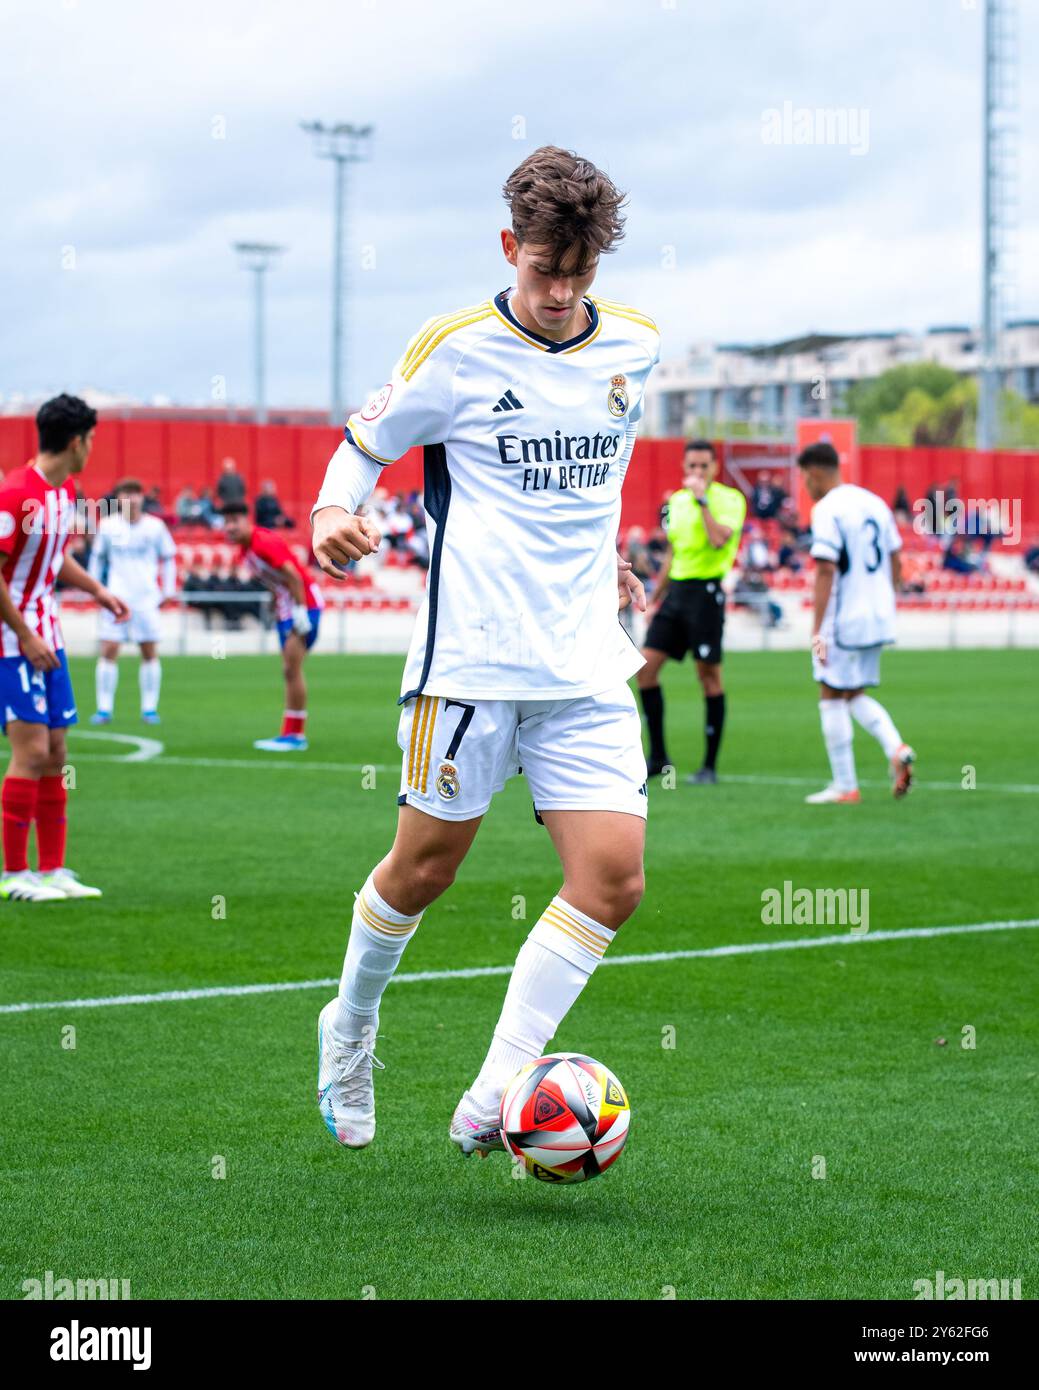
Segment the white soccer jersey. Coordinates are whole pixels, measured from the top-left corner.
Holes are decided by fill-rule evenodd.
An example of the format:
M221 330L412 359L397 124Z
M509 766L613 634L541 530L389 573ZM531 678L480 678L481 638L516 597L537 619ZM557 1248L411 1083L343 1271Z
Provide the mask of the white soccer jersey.
M349 419L341 454L356 447L382 465L398 459L412 445L425 445L425 504L431 551L428 585L406 662L401 696L466 694L481 699L563 699L600 693L629 678L644 662L618 621L616 561L622 478L635 440L647 378L658 357L659 334L651 320L632 308L599 298L583 301L590 321L577 337L558 344L528 330L515 319L505 290L493 300L428 321L408 345L389 382ZM317 506L337 505L336 456L331 462Z
M101 521L89 558L89 572L134 608L154 605L175 590L175 543L165 523L158 517L145 513L134 524L117 512Z
M836 562L837 570L822 629L839 648L858 649L894 643L896 602L891 576L890 555L903 545L891 511L878 495L857 485L843 483L830 490L812 509L812 557Z

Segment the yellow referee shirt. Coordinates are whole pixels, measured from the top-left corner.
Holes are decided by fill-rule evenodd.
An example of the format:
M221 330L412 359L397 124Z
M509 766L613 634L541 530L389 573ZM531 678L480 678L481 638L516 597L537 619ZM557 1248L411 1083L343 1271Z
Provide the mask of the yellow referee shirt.
M715 548L710 544L700 505L688 488L682 488L669 498L666 531L673 554L669 575L670 580L723 578L732 566L739 547L746 510L746 499L740 490L714 481L709 485L705 497L713 517L721 524L732 528L732 534L723 547Z

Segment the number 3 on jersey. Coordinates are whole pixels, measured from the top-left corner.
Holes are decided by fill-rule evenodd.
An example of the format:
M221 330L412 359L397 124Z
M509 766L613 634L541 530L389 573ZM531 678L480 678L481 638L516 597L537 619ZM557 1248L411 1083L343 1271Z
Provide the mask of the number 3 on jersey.
M878 522L872 517L866 520L864 528L869 538L867 555L865 561L865 566L867 573L874 573L879 567L883 559L883 552L880 545L880 528Z

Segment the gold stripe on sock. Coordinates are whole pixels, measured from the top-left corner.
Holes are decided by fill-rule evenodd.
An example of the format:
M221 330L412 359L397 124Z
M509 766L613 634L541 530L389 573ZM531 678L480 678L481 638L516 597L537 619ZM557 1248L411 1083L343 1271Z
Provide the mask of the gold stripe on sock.
M580 944L592 954L600 958L604 955L606 946L601 940L577 924L572 924L562 917L557 919L553 916L551 906L544 911L542 918L555 928Z
M370 901L366 898L362 890L358 897L358 901L362 902L368 916L376 922L390 929L397 929L403 925L387 917L373 908ZM403 924L405 929L409 929L408 924ZM412 921L411 926L416 925Z
M595 929L577 918L572 911L561 905L557 900L548 905L548 909L556 913L575 930L585 932L591 935L604 951L609 944L610 938L595 931Z
M378 934L393 936L407 935L415 929L416 924L412 923L402 926L391 926L385 925L373 916L362 900L358 898L356 904L357 911L367 925Z

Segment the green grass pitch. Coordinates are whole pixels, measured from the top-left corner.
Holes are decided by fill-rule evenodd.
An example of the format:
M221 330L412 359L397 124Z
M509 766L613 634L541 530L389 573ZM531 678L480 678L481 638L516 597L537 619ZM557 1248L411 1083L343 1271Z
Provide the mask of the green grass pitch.
M18 1299L27 1278L129 1278L134 1298L911 1298L916 1278L1021 1277L1026 1299L1037 1292L1035 1096L1039 1079L1036 930L1026 929L603 967L566 1020L553 1046L600 1056L628 1087L634 1114L628 1151L602 1180L566 1189L515 1178L505 1157L464 1161L446 1139L451 1110L481 1062L507 982L491 977L391 984L383 1006L376 1143L363 1153L338 1149L315 1109L316 1016L331 987L145 1005L0 1013L2 1075L0 1293ZM388 847L396 815L398 658L314 657L310 662L311 751L290 763L253 752L252 739L276 731L281 683L274 657L166 660L160 730L137 723L135 662L125 661L114 732L161 737L166 753L152 761L115 761L131 748L72 732L71 866L106 890L101 903L0 906L2 1004L327 978L339 972L354 891ZM783 886L869 889L870 932L1035 916L1035 664L1027 651L889 654L880 695L919 754L920 786L904 804L889 797L879 748L860 730L855 741L865 798L859 807L805 807L802 796L827 780L813 689L802 654L734 654L728 662L729 720L718 788L651 787L645 901L612 950L629 955L828 935L840 927L762 925L762 892ZM518 778L497 798L454 889L429 911L401 966L405 972L508 964L559 881L556 859ZM688 666L666 672L671 749L683 773L698 765L703 710ZM73 662L82 710L91 709L92 662ZM528 905L524 922L512 917L516 894ZM383 768L366 789L360 766Z

